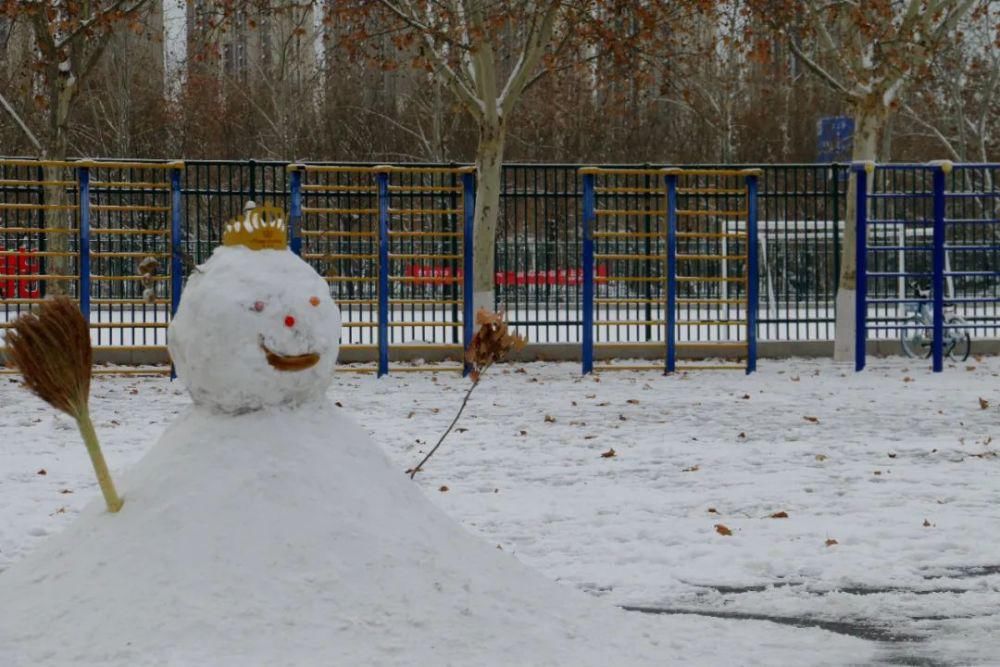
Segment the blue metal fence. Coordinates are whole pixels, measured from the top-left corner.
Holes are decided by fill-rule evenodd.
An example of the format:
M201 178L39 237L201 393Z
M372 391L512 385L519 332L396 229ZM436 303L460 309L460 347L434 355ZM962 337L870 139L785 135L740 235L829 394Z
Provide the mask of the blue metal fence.
M355 166L302 164L290 166L290 247L324 276L344 315L342 350L365 349L374 352L379 377L393 370L410 370L414 367L391 367L392 357L403 352L411 355L444 350L457 362L451 366L415 367L421 370L444 370L469 371L463 356L473 337L472 291L473 229L475 203L475 176L471 167L441 167Z
M585 374L596 370L623 370L660 368L667 373L688 369L744 368L748 374L756 369L758 256L757 202L759 170L607 168L582 168L582 206L583 238L582 369ZM664 354L662 367L614 364L595 367L595 350L617 346L626 341L630 350L638 345ZM677 349L697 349L697 356L741 357L745 364L717 363L677 366Z
M1000 191L997 186L1000 164L958 164L942 161L932 163L877 165L871 162L852 164L858 219L856 250L858 261L857 279L855 365L860 372L866 365L867 339L899 335L901 350L908 354L931 357L933 371L943 371L945 356L960 361L969 355L972 331L995 329L997 318L994 308L1000 301Z

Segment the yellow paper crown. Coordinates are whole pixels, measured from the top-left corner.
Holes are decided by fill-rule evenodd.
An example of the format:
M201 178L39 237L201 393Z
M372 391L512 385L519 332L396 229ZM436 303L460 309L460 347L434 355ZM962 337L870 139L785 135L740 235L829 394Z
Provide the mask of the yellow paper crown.
M251 201L245 207L244 214L226 223L223 235L223 245L227 246L244 245L252 250L273 249L285 249L287 245L284 212L280 207L264 205L257 206Z

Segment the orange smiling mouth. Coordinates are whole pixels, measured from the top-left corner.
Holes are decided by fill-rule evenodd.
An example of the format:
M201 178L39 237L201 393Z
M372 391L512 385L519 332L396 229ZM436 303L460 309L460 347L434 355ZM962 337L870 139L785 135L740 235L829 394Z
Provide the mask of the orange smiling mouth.
M277 370L291 372L304 370L313 367L319 360L321 355L314 353L310 353L299 355L288 356L279 354L274 352L269 349L262 343L260 347L265 354L268 364Z

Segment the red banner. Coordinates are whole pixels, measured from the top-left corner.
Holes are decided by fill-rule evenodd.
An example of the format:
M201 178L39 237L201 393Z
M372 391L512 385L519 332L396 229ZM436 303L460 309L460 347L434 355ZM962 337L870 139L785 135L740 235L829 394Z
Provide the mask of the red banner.
M0 275L7 276L0 280L0 297L9 299L20 298L39 298L41 294L39 282L35 280L16 280L8 277L14 275L31 275L40 273L40 260L22 248L16 254L8 255L9 254L0 255Z
M583 282L583 268L516 271L496 271L495 276L495 286L533 286L544 285L581 286ZM461 268L454 270L451 266L410 264L404 270L404 276L418 279L412 282L419 284L444 284L453 282L451 278L462 278L464 274ZM609 274L606 266L598 265L595 270L596 277L605 277Z

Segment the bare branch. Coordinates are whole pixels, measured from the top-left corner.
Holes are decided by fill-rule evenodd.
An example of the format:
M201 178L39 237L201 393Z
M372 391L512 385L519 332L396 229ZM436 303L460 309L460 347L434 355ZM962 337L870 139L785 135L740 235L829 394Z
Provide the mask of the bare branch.
M105 17L118 12L125 16L131 15L148 3L150 0L133 0L132 5L126 9L121 9L124 5L128 4L129 0L117 0L112 5L84 20L69 33L53 45L56 50L61 49L70 43L96 23Z
M839 80L834 77L821 66L805 54L799 47L794 40L789 38L788 43L795 56L812 71L834 89L842 93L851 100L857 100L860 96L855 92L850 90Z
M560 6L560 2L551 2L539 22L537 28L533 25L517 62L504 89L500 94L498 102L504 115L509 115L525 88L531 75L537 67L551 38L553 30L556 14Z
M0 103L25 134L40 154L44 153L44 149L38 139L3 95L0 91Z
M435 76L440 72L441 78L467 111L476 119L481 118L483 111L481 102L462 78L460 74L449 65L446 59L438 50L433 36L436 32L418 19L389 0L378 0L381 4L411 27L421 33L423 37L425 50L424 55L435 65Z

